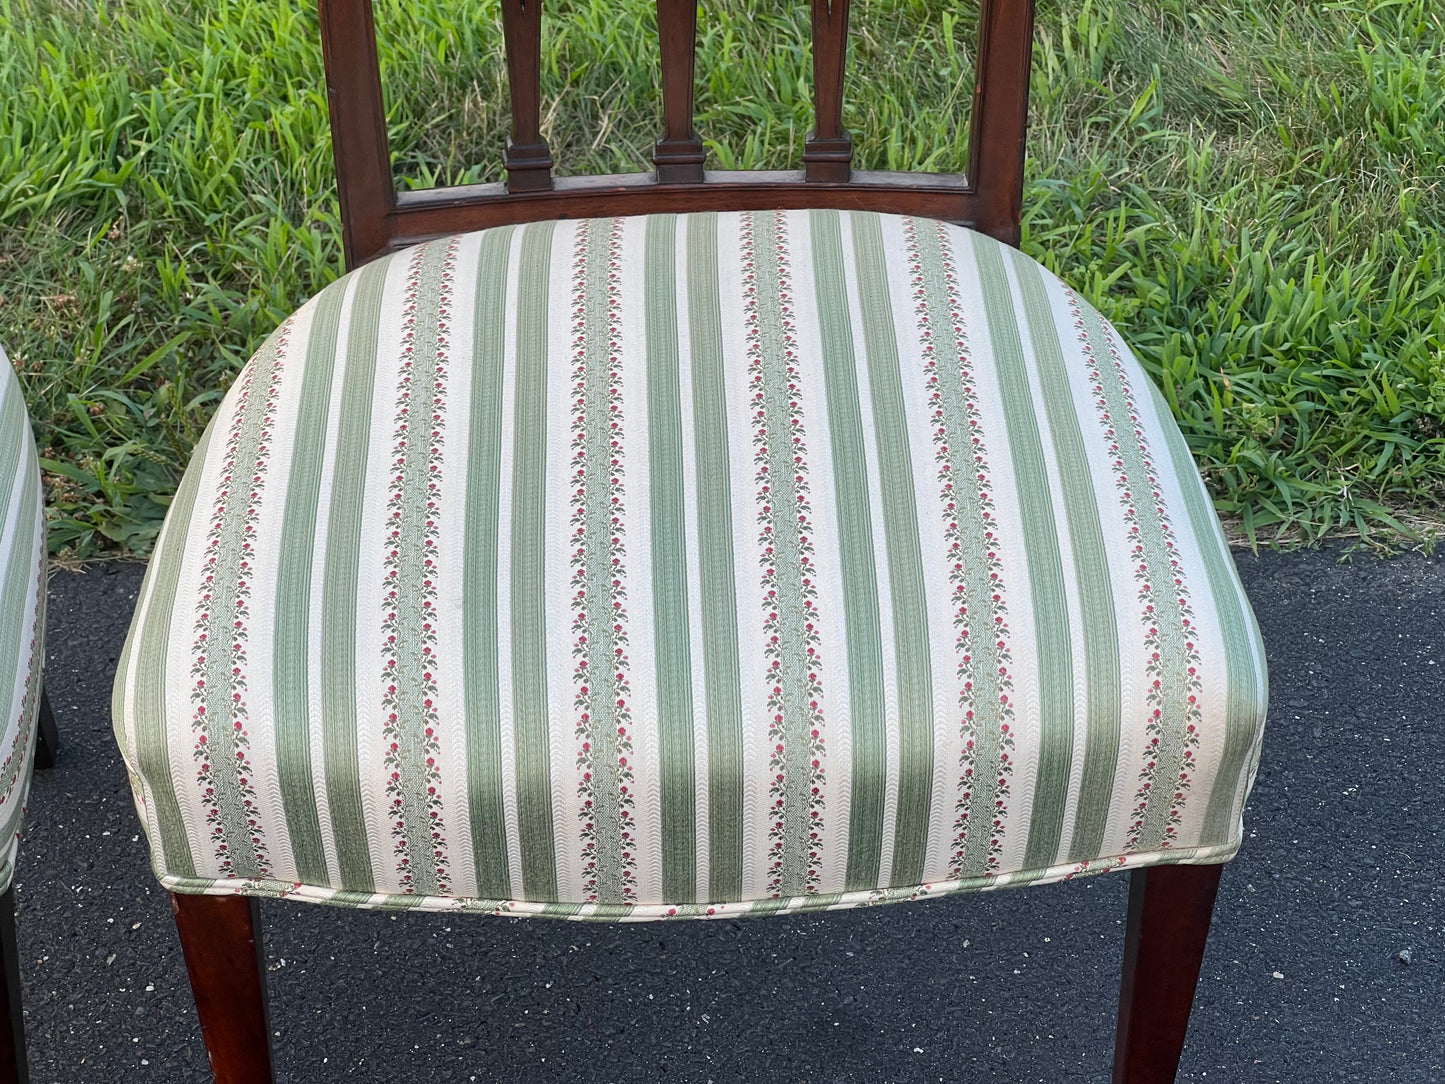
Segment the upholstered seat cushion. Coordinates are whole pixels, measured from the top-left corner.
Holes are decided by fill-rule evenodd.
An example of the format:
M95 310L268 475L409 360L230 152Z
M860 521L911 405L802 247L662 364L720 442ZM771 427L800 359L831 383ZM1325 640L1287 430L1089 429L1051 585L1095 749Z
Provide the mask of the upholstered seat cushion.
M161 881L171 890L273 894L356 905L446 907L604 918L654 918L862 904L1170 861L1221 862L1235 853L1262 729L1266 684L1259 636L1204 489L1166 406L1113 327L1032 259L961 227L902 217L815 211L644 217L523 225L446 238L376 261L334 283L284 323L242 372L193 458L151 565L115 686L115 722Z
M13 878L16 850L35 757L36 729L43 663L46 545L40 475L31 427L19 381L4 350L0 349L0 636L0 893L8 889Z

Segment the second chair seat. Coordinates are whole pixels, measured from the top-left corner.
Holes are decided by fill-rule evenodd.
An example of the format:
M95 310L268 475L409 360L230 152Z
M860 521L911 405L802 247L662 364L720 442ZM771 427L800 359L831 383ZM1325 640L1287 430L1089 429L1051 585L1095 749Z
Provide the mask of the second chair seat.
M337 903L641 919L846 906L1173 861L1220 862L1234 854L1264 715L1263 650L1210 503L1168 409L1114 328L1038 263L976 232L928 220L832 210L652 216L506 227L442 239L377 260L332 284L284 323L237 378L185 476L146 579L116 689L115 722L162 883L173 891L270 893Z

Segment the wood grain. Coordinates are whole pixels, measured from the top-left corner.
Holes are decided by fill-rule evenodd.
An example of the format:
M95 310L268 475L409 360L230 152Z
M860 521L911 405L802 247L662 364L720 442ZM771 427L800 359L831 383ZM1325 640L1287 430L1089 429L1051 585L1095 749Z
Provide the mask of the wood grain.
M851 134L843 127L842 113L849 11L849 0L811 0L815 116L815 126L805 139L804 159L806 180L810 182L845 183L849 180L853 150Z
M1021 224L1024 143L1034 10L1033 0L982 0L968 175L853 171L851 136L842 125L849 0L811 0L814 47L815 126L805 142L803 171L704 172L704 146L693 126L697 8L687 0L657 0L663 99L663 131L654 151L655 174L553 179L551 152L540 131L541 0L501 0L514 126L504 156L507 182L397 194L392 181L370 0L320 0L323 47L348 268L428 238L509 223L588 216L745 209L843 208L934 217L968 225L1016 246Z
M512 110L512 132L504 157L504 165L508 173L507 187L510 192L532 192L549 190L552 186L551 169L553 164L550 150L540 131L541 0L502 0L501 7Z
M1210 926L1222 865L1175 865L1147 867L1132 874L1117 1030L1113 1084L1171 1084L1175 1079Z
M172 907L200 1020L202 1032L216 1084L274 1084L263 954L256 897L171 894Z
M697 0L657 0L657 12L661 63L664 133L656 145L653 157L657 182L666 184L701 183L704 179L705 148L694 128L694 96Z

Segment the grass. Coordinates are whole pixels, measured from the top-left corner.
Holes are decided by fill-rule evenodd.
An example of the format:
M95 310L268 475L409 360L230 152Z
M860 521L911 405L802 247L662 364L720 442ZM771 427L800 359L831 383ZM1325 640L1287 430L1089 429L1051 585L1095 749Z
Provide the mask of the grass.
M1046 0L1041 4L1033 84L1025 249L1082 291L1123 328L1172 405L1220 508L1250 539L1315 539L1340 531L1398 541L1445 519L1445 24L1430 0L1313 3L1306 0ZM0 0L0 335L22 377L43 450L54 550L73 557L149 550L182 467L224 388L265 333L340 270L339 233L315 13L288 0ZM497 178L507 116L496 1L376 0L392 142L400 183L419 185ZM970 4L955 16L936 0L855 0L849 114L863 166L962 168L974 39ZM573 173L645 168L658 118L651 0L554 0L545 26L544 105L556 157ZM721 168L795 164L810 117L806 6L707 0L702 13L698 126Z

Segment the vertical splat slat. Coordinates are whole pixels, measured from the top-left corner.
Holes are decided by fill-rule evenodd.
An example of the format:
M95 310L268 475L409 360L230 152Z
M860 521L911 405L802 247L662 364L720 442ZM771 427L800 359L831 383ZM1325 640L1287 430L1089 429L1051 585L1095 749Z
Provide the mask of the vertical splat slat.
M383 252L390 241L389 218L395 203L371 0L320 0L319 12L334 159L337 173L346 266L351 269Z
M815 126L806 139L804 154L806 181L846 183L850 179L853 149L851 136L842 125L842 107L848 26L849 0L812 0L812 22Z
M1027 109L1034 22L1034 0L983 0L979 21L979 39L967 178L979 198L974 223L975 228L1016 247L1020 242Z
M663 53L666 126L657 147L655 176L633 174L577 178L553 186L550 149L540 135L541 0L501 0L514 123L506 155L508 182L423 191L394 191L370 0L318 0L348 267L356 266L383 253L438 236L499 225L560 218L720 210L831 207L938 218L965 223L1010 243L1018 244L1033 0L981 0L979 61L968 177L851 170L851 139L841 123L849 0L812 0L816 124L806 143L804 175L766 171L702 175L701 146L692 123L698 12L689 0L657 0Z
M508 175L507 187L509 192L548 190L552 187L551 168L553 164L550 150L540 131L541 0L502 0L501 5L512 109L512 133L503 159Z
M664 122L664 136L656 145L653 158L659 183L697 183L703 181L704 147L694 128L693 120L697 7L696 0L656 0L660 44Z

